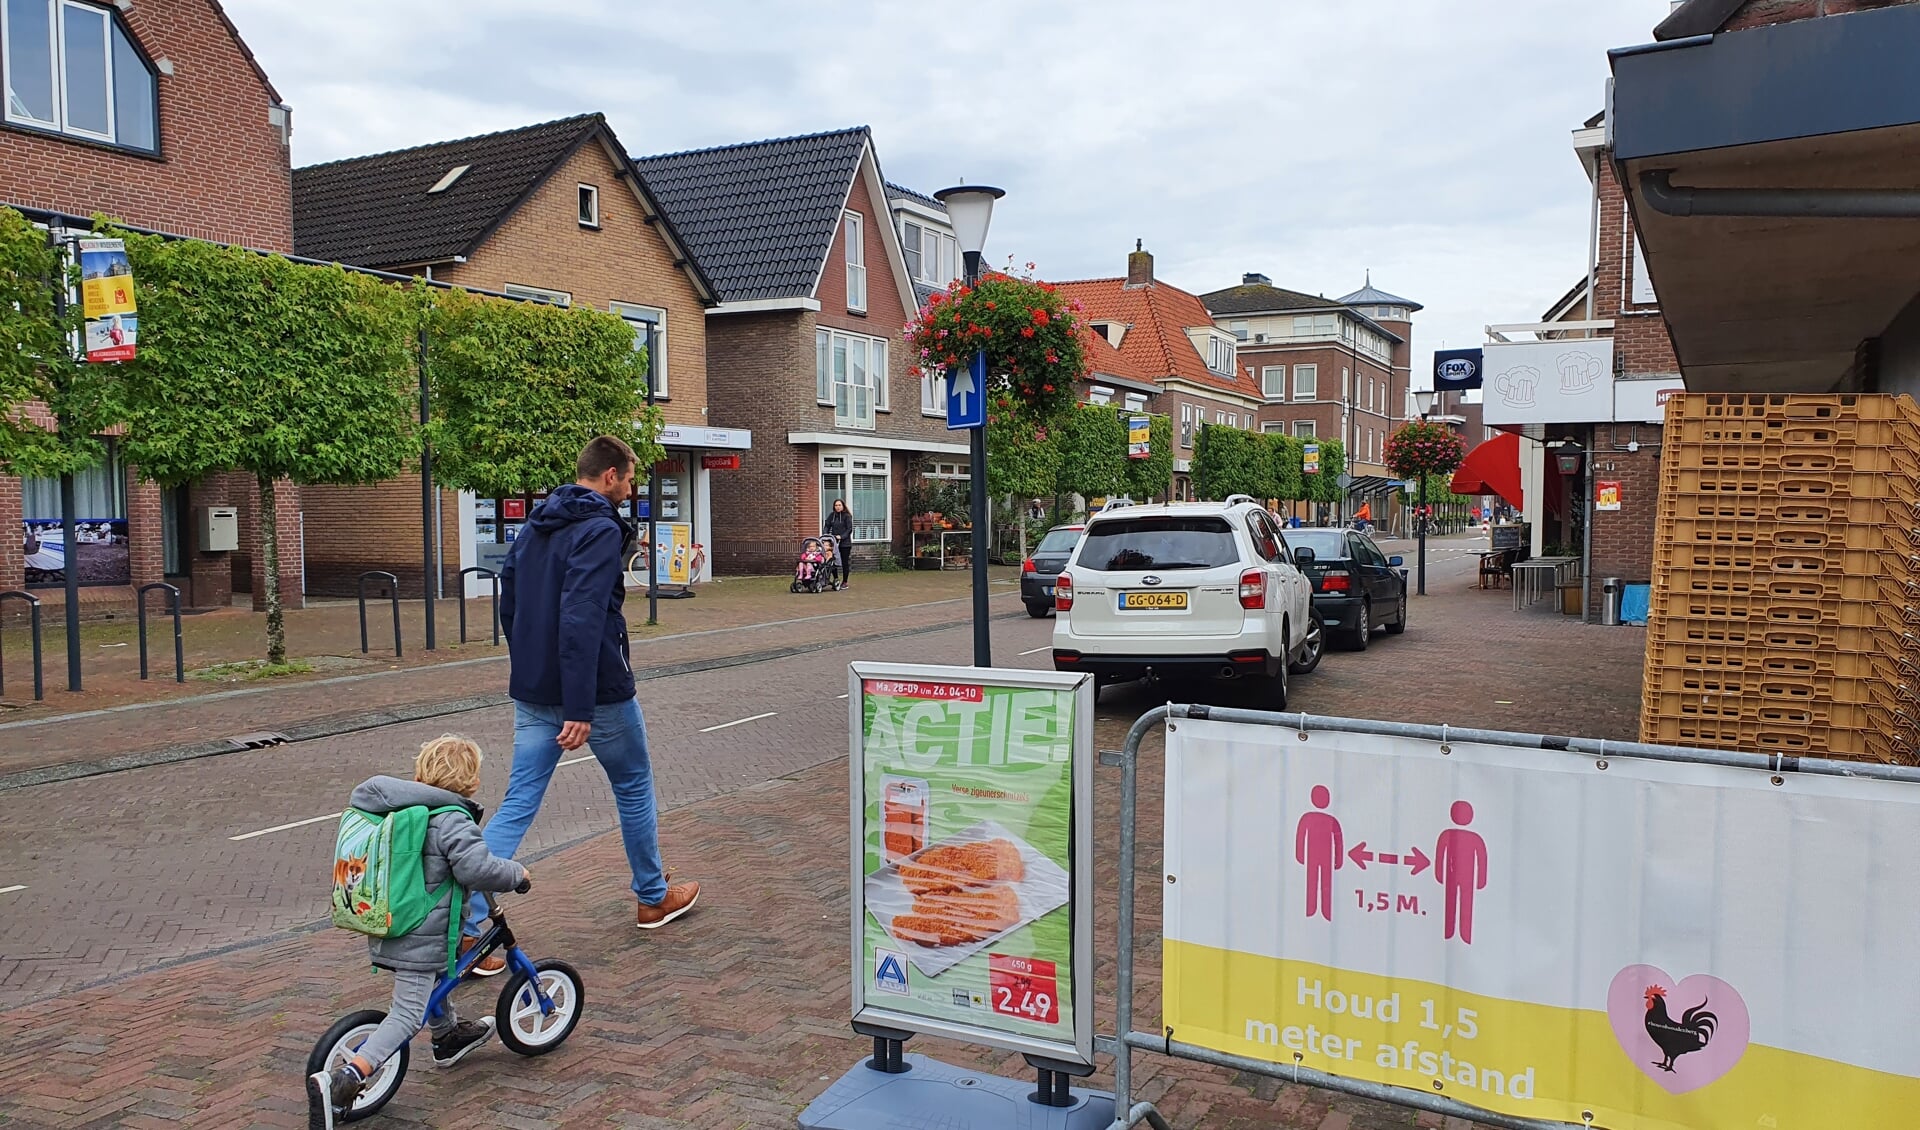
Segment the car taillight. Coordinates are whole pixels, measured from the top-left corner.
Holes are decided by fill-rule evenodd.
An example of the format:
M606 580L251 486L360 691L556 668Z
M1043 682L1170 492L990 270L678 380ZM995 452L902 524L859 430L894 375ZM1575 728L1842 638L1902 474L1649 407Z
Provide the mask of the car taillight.
M1038 571L1032 558L1028 558L1023 561L1022 568L1022 573L1034 573Z
M1243 573L1240 579L1238 593L1240 605L1245 609L1265 609L1266 583L1265 573L1257 570L1250 570Z
M1322 592L1350 592L1350 574L1345 571L1331 571L1322 575L1320 579L1320 587Z
M1056 611L1070 611L1073 603L1073 586L1070 576L1063 573L1058 577L1055 585Z

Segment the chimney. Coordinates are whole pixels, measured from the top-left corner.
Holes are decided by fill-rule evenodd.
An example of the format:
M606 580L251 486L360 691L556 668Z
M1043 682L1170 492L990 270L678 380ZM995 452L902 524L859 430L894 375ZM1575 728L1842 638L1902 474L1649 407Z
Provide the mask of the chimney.
M1243 273L1243 280L1242 285L1252 285L1271 286L1271 279L1263 273L1253 272Z
M1154 281L1152 254L1144 251L1141 240L1136 240L1136 250L1128 255L1128 268L1125 288L1138 288L1152 285Z

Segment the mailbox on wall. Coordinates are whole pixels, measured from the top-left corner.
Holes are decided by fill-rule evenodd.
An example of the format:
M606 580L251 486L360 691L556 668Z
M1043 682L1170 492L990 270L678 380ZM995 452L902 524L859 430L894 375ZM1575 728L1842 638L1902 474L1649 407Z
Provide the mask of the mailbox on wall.
M232 552L238 549L237 508L230 506L203 506L196 509L197 518L197 548L202 552Z

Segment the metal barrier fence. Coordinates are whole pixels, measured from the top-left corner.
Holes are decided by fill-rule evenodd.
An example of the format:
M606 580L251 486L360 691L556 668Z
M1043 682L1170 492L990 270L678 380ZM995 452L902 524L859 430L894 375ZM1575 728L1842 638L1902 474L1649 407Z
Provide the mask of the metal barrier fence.
M461 644L468 642L466 581L467 575L474 575L489 580L492 586L491 613L493 646L498 646L501 641L501 623L499 606L501 589L501 579L498 573L488 568L475 566L462 569L459 574L458 583L459 635Z
M175 672L175 683L184 683L184 659L180 592L175 586L162 582L155 582L138 588L136 598L141 681L149 678L147 618L146 613L146 598L148 591L163 590L168 596L170 613L173 621Z
M1134 1031L1133 1009L1136 911L1138 757L1142 740L1163 723L1186 718L1299 731L1303 741L1313 732L1327 732L1436 742L1444 755L1454 742L1576 756L1602 772L1614 758L1749 770L1771 775L1772 786L1784 786L1787 775L1849 778L1920 785L1920 768L1616 742L1602 740L1383 722L1191 705L1166 705L1143 714L1130 729L1123 751L1101 753L1101 764L1122 769L1121 793L1116 1001L1116 1037L1099 1036L1096 1047L1114 1056L1116 1118L1110 1130L1123 1130L1144 1122L1158 1130L1169 1130L1169 1124L1150 1102L1133 1102L1132 1054L1138 1049L1457 1118L1507 1130L1561 1130L1581 1123L1532 1120L1490 1111L1436 1094L1234 1055L1172 1039L1172 1029L1159 1033Z
M20 590L0 591L0 610L4 610L6 600L23 600L30 608L30 631L35 701L44 701L44 687L41 602L38 597ZM0 653L0 695L5 691L4 655Z
M394 654L397 659L402 654L400 607L397 576L391 572L381 571L367 571L357 578L357 592L361 648L363 654L369 653L369 645L367 619L367 584L370 578L387 585L392 611Z

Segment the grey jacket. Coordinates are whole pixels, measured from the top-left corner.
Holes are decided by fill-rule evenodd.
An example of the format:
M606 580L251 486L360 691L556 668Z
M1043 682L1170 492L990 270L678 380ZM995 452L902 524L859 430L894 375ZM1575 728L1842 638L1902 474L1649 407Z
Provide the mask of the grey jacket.
M470 815L443 812L430 818L424 851L423 879L430 892L451 877L468 891L507 892L518 886L527 873L519 863L491 855L476 821L478 809L471 801L453 792L389 776L374 776L352 790L350 805L376 816L419 804L432 808L453 805L464 807ZM451 899L437 904L417 930L400 938L369 938L370 955L374 966L391 970L431 972L446 968Z

